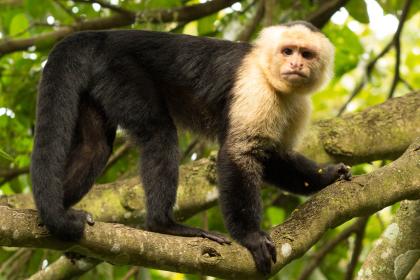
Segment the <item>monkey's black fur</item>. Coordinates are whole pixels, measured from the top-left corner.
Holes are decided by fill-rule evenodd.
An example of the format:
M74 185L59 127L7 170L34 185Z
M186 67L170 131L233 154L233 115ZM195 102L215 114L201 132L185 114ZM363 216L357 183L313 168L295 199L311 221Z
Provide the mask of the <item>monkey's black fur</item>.
M262 179L293 192L307 194L322 188L339 178L344 172L341 165L330 166L321 174L318 165L298 154L277 152L273 149L262 149L263 157L246 154L254 164L264 167L264 178L238 164L228 155L229 147L224 141L229 133L228 112L237 70L243 58L252 48L251 44L225 41L206 38L155 32L129 30L123 31L81 32L62 40L52 51L45 67L39 89L36 130L31 172L35 200L41 219L51 233L63 240L75 241L82 238L86 214L70 208L86 194L104 167L111 152L117 125L127 130L141 148L141 176L145 190L147 203L147 226L150 230L164 233L188 236L203 236L224 244L227 240L218 235L175 223L172 217L172 208L175 202L178 179L178 154L177 131L175 123L204 135L216 138L221 146L218 162L218 170L220 185L220 200L228 229L233 237L250 250L260 271L269 274L272 260L276 258L275 248L268 235L260 230L261 211L258 187ZM306 182L311 187L305 188Z

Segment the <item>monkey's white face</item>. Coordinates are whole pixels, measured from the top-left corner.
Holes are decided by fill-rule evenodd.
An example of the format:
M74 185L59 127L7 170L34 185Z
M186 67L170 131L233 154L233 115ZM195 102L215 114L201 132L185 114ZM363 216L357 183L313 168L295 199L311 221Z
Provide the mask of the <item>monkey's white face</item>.
M310 93L318 89L319 87L330 79L332 71L334 55L334 47L326 37L321 33L312 31L302 25L296 25L291 27L279 26L275 26L264 29L257 41L257 48L259 59L259 64L270 84L280 92L286 94L294 93L301 94Z
M316 51L310 48L306 47L302 47L298 45L282 45L278 50L277 56L279 61L277 65L280 65L280 69L279 72L280 78L292 84L299 84L306 83L310 82L313 76L312 70L310 66L312 66L314 60L318 60ZM276 63L273 64L276 66Z

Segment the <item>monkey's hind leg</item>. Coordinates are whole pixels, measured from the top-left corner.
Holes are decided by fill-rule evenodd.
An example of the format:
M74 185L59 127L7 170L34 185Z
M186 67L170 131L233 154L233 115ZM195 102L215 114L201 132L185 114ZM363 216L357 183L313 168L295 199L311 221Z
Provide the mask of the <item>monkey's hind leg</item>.
M178 181L178 170L179 166L178 144L176 128L170 118L160 123L159 127L154 127L151 131L149 139L142 144L141 163L141 176L146 195L147 211L146 225L148 230L171 235L204 237L222 244L231 242L227 238L220 234L208 232L198 228L189 227L175 222L172 215L172 209L175 203Z
M68 213L77 221L81 223L87 222L90 226L94 224L93 217L88 213L78 210L68 209L79 201L88 192L94 183L95 179L100 175L112 151L112 146L115 135L115 128L107 125L107 121L105 116L97 106L91 101L87 100L83 100L80 105L78 122L75 137L72 144L72 149L67 162L66 171L64 182L64 191L63 204Z

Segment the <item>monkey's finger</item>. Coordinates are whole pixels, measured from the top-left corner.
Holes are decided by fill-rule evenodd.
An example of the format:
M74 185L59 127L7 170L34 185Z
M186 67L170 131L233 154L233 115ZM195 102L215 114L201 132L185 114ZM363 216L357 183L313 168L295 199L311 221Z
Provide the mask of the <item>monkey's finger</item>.
M225 244L231 244L231 241L227 238L222 235L214 233L203 231L202 233L202 237L209 239L218 243L222 245Z
M37 220L37 225L40 227L46 226L45 225L39 216L38 218L37 216L36 222Z
M345 174L344 177L345 180L350 181L352 179L352 175L351 172L349 172Z
M93 216L89 213L86 213L86 221L88 225L93 226L95 223Z
M264 243L262 243L258 248L251 252L253 256L256 266L257 270L261 272L262 274L267 275L271 272L271 259L269 253L266 249Z
M338 176L337 180L350 180L351 178L351 171L349 166L347 166L343 163L338 163L336 168L337 172L336 170Z
M342 165L339 170L339 171L341 174L340 178L346 180L351 180L352 176L351 172L351 168L349 166L342 164Z
M276 249L274 243L271 238L272 237L267 236L266 245L268 251L269 251L271 259L275 264L277 260L277 256Z

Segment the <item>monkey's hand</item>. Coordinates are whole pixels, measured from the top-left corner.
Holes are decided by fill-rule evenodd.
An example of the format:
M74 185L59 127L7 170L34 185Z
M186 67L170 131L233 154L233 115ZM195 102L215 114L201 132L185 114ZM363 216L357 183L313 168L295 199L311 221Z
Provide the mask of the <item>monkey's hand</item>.
M258 231L256 232L250 233L245 236L245 238L239 240L240 243L250 251L252 255L256 265L257 270L261 272L262 274L267 275L271 272L271 260L275 263L277 259L275 246L270 236L266 233L262 231Z
M351 180L352 176L350 167L348 166L343 163L340 163L336 164L327 165L324 167L319 169L317 173L320 173L323 178L323 179L325 186L326 186L333 183L338 180Z

